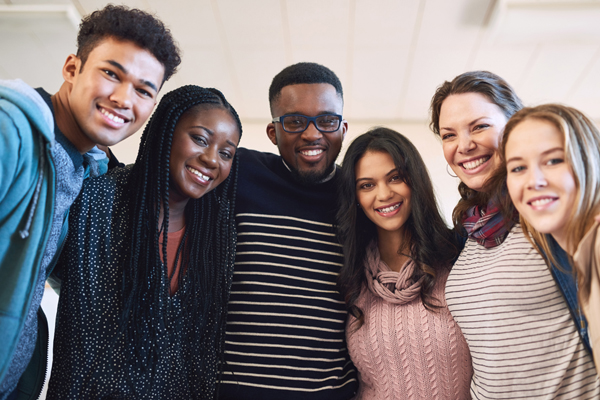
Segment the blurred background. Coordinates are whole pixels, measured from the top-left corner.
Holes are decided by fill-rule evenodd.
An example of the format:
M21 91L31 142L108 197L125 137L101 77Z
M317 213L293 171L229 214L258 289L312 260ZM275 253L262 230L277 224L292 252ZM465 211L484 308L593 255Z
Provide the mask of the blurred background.
M267 151L278 151L267 139L265 128L270 118L267 94L272 77L287 65L302 61L318 62L332 68L341 79L345 94L345 117L350 124L343 151L353 138L373 126L388 126L408 136L421 152L433 178L441 207L448 221L458 198L456 180L447 174L440 144L428 128L429 102L437 86L467 70L484 69L497 73L513 85L526 105L554 102L566 103L584 111L596 121L600 121L600 1L596 0L168 0L128 0L122 3L155 13L170 27L183 52L183 60L179 72L164 85L161 94L185 84L196 84L221 89L241 116L244 128L242 146ZM0 79L20 78L34 87L41 86L51 93L56 92L62 83L61 68L68 54L76 52L75 40L80 17L108 4L103 0L0 0ZM139 133L113 148L118 158L129 164L136 159Z
M554 102L565 103L585 111L595 122L600 122L600 0L128 0L121 3L153 12L170 27L183 52L183 61L179 71L161 90L162 94L187 83L221 89L241 116L244 129L242 146L265 151L278 152L266 137L265 128L270 120L267 93L272 77L286 66L301 61L311 61L326 65L337 73L344 87L345 117L350 124L342 153L354 137L374 126L387 126L408 136L421 152L432 176L441 208L450 223L452 209L458 200L457 180L447 174L440 143L429 129L429 102L436 88L442 83L465 71L480 69L489 70L503 77L515 88L526 105ZM42 86L52 94L62 85L61 69L68 55L76 52L75 41L80 17L108 4L103 0L0 0L0 79L20 78L34 87ZM112 149L118 158L128 164L135 160L140 137L138 133ZM49 290L42 305L52 320L57 300L56 295Z

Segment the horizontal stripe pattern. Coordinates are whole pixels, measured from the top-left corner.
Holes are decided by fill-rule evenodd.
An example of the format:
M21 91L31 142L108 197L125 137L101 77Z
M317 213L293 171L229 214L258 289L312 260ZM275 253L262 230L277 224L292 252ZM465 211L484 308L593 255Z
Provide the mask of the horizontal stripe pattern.
M516 225L501 245L488 249L469 239L464 249L452 270L446 284L446 299L450 310L468 342L472 357L474 373L471 385L471 394L474 399L594 399L600 397L599 381L592 359L585 349L566 303L547 266L542 258L526 239L520 226Z
M343 260L340 245L336 242L333 225L307 219L256 213L240 213L235 216L238 223L238 241L235 270L230 299L226 340L226 362L222 378L222 398L250 399L260 393L261 398L287 398L304 398L310 393L312 399L337 399L335 392L341 390L350 398L356 383L355 371L349 359L344 337L344 329L347 314L344 303L336 287L336 280Z

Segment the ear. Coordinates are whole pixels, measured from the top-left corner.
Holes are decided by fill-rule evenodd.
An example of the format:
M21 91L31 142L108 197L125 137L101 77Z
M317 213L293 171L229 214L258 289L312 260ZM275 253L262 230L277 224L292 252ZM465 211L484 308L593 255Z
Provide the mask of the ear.
M266 128L266 131L267 135L271 141L274 145L277 145L277 140L275 124L273 123L269 123Z
M73 80L80 70L81 63L81 59L74 54L70 54L67 58L63 67L62 72L63 77L66 82L73 83Z
M348 122L345 120L343 120L342 123L342 141L344 140L348 129Z

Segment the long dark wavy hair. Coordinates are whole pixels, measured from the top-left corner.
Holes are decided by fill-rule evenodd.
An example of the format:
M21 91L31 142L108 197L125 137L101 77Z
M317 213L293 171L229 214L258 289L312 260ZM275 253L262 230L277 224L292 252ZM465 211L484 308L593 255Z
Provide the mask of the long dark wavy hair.
M420 294L421 300L426 308L433 310L440 306L432 294L437 271L449 267L460 252L455 236L445 223L439 212L432 184L425 165L417 149L406 137L390 129L379 127L362 134L353 141L345 154L341 170L339 193L339 206L337 216L338 232L344 253L344 263L338 281L339 289L345 300L348 310L359 322L358 327L362 326L364 319L363 312L355 304L363 286L367 285L364 262L367 246L378 237L376 227L357 205L355 165L368 152L384 152L390 154L402 179L411 188L411 213L405 224L406 237L410 240L410 256L417 266L412 277L415 281L424 276Z
M469 93L478 93L484 96L491 102L500 108L508 120L514 114L522 108L523 104L512 87L503 79L497 75L487 71L470 71L457 76L451 81L446 81L438 87L431 101L430 108L431 117L430 128L436 135L440 137L440 130L439 121L442 104L450 95ZM461 181L458 188L461 199L453 211L453 222L458 231L463 231L463 222L466 211L473 206L486 206L490 200L502 200L508 198L507 190L484 192L471 189ZM514 212L507 203L503 202L502 211L506 218L510 218Z
M157 363L165 347L169 296L169 279L166 266L169 223L169 197L171 144L176 125L184 113L197 109L225 109L231 114L241 135L242 129L239 117L220 91L191 85L181 87L164 96L144 131L136 161L129 178L126 195L129 199L130 227L127 238L131 244L124 266L123 281L124 308L122 320L126 346L134 351L126 356L131 368L154 376ZM218 374L209 374L222 359L225 331L227 307L232 279L236 242L234 207L238 170L238 158L236 154L229 177L214 190L198 199L189 199L185 209L186 230L179 252L183 262L179 278L179 291L185 315L182 327L189 336L185 339L197 344L197 353L184 355L190 369L188 374L190 387L197 398L213 398ZM162 209L164 213L163 223L159 225L159 214ZM160 255L159 244L162 240L162 259Z

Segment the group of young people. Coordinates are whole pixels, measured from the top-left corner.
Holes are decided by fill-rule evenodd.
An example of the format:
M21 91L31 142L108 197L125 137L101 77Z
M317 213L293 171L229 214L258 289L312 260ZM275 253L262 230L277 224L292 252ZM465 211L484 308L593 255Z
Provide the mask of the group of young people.
M600 233L600 133L593 123L577 110L556 103L526 109L510 85L495 74L479 71L464 73L438 87L431 101L431 128L440 138L447 165L460 179L460 200L453 213L454 228L448 228L440 214L426 166L410 139L381 126L358 136L347 149L340 168L335 163L349 125L343 117L343 89L334 72L314 62L289 65L274 78L268 93L272 116L266 130L279 155L238 148L243 129L237 113L219 90L187 85L164 95L143 132L136 163L125 167L95 147L113 145L138 130L153 112L162 84L175 73L181 55L168 29L154 16L139 10L110 5L85 17L79 30L77 55L69 55L63 69L64 84L54 96L18 81L0 81L0 145L2 149L0 201L0 400L37 398L45 377L48 330L40 305L46 279L60 292L49 399L314 399L591 399L600 397L600 383L594 361L600 358Z

